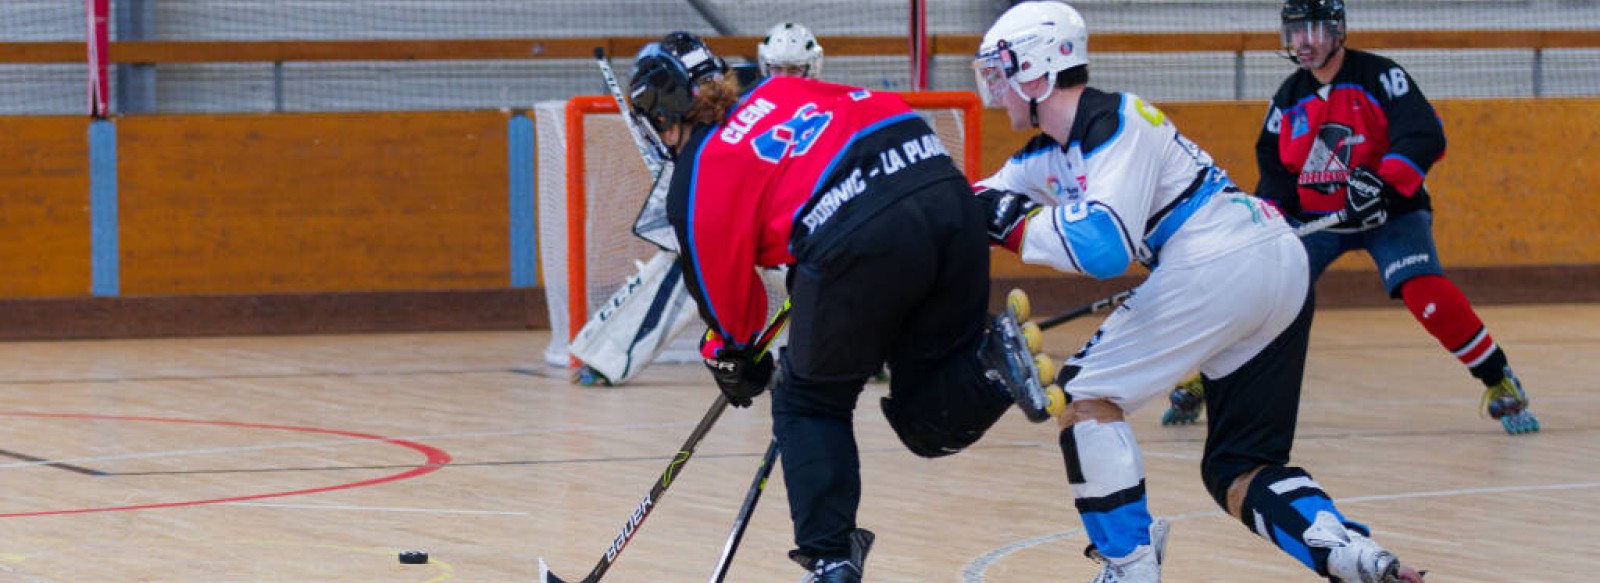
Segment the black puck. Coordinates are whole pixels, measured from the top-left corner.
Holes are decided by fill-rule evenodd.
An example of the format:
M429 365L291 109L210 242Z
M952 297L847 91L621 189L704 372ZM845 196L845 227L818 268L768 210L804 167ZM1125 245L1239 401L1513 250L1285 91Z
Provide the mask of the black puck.
M409 551L404 551L399 553L399 562L403 564L426 564L429 560L429 556L426 551L414 550Z

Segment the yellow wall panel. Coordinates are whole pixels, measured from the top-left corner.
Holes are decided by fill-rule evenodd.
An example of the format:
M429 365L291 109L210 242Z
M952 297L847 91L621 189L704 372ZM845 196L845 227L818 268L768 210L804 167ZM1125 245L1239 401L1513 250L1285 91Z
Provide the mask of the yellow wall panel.
M0 297L86 296L90 288L90 249L88 119L84 117L0 117Z
M507 115L494 112L447 112L439 113L392 113L133 116L120 120L122 291L125 295L470 289L508 287Z

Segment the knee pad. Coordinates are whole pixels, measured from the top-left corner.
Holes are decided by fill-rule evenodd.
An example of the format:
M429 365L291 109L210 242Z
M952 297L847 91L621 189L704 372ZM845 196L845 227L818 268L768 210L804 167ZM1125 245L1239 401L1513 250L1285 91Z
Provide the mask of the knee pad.
M1141 485L1144 479L1142 455L1129 425L1124 421L1109 423L1084 421L1062 430L1059 439L1069 480L1077 499L1089 499L1106 497Z
M882 410L892 429L909 450L918 456L932 458L954 454L976 442L1012 405L995 398L989 388L980 386L948 386L924 385L911 390L893 391L880 401Z
M1151 544L1149 529L1152 520L1147 508L1142 457L1127 422L1100 423L1086 420L1063 430L1060 435L1060 442L1077 508L1091 542L1101 553L1109 557L1127 557L1141 546Z

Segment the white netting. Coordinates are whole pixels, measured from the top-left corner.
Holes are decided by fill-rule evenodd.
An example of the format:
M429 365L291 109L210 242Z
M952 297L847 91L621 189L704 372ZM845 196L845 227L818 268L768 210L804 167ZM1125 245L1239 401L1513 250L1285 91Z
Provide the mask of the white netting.
M619 114L586 114L580 128L566 128L566 101L546 101L535 107L539 241L542 282L549 308L552 341L545 351L546 362L556 365L568 364L567 342L577 325L569 318L572 290L579 287L567 275L572 261L582 261L585 271L584 314L591 314L636 270L635 263L648 260L658 249L634 235L631 228L652 182ZM977 145L966 140L965 122L969 114L960 104L917 108L928 119L952 156L962 156ZM570 251L572 237L568 227L568 182L580 174L585 184L583 248ZM697 359L697 341L705 328L697 327L675 339L657 362L685 362ZM584 159L580 173L568 176L568 131L581 133ZM769 293L769 311L776 309L783 299L779 293Z

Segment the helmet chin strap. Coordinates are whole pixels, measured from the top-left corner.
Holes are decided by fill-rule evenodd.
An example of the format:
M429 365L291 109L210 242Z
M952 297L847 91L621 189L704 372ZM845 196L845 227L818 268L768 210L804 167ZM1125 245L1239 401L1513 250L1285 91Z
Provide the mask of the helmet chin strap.
M1047 99L1051 96L1055 87L1055 81L1056 73L1052 72L1047 74L1044 78L1047 82L1047 90L1044 95L1037 97L1030 97L1025 94L1019 84L1013 81L1012 86L1018 95L1028 100L1029 108L1030 124L1032 128L1040 128L1039 117L1039 104L1042 100Z

